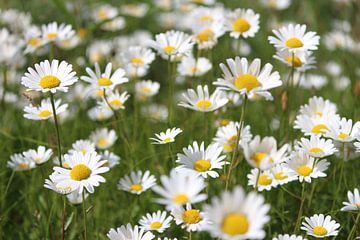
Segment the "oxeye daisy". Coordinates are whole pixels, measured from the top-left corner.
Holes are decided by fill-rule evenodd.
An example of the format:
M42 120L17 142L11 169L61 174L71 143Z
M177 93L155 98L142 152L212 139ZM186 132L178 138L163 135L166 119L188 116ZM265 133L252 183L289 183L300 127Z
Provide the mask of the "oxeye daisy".
M77 191L82 194L84 188L90 193L94 193L94 187L98 186L102 183L106 181L100 174L107 172L109 168L103 166L106 161L105 160L101 160L101 156L95 152L84 154L75 151L72 155L64 154L64 160L69 164L69 169L60 167L54 167L54 172L57 173L54 177L54 182L56 182L56 187L61 188L71 186L72 191Z
M118 11L116 7L112 6L109 4L103 4L98 6L93 10L92 15L92 17L97 23L112 19L118 15Z
M273 180L273 175L270 170L261 171L260 169L255 168L251 170L251 172L247 175L248 181L248 185L254 187L252 188L257 188L258 192L259 191L267 190L268 191L277 186L277 182Z
M138 98L142 99L151 97L155 95L159 92L160 86L161 85L157 82L154 82L150 80L142 80L144 81L137 82L135 85L135 91Z
M95 144L89 140L77 140L76 142L72 144L72 148L69 151L69 153L79 152L83 154L84 155L88 153L96 152L95 151Z
M80 204L85 200L86 200L89 195L90 194L86 193L84 195L79 193L75 191L73 192L72 192L66 195L67 198L70 204L76 205Z
M228 152L232 152L236 145L237 135L237 131L240 126L239 122L232 122L232 121L226 125L217 129L216 135L213 141L219 144L223 148L223 152L228 153ZM248 125L244 127L243 126L241 133L240 132L239 147L240 147L251 140L252 136L249 125Z
M7 167L10 168L15 171L26 171L36 167L36 162L32 160L34 159L24 157L22 154L14 154L10 156L10 160L7 163Z
M38 49L43 45L45 44L45 42L41 35L42 35L40 29L34 25L27 30L25 31L24 36L26 43L26 47L24 51L25 54L34 52Z
M149 189L153 187L156 183L156 179L152 174L151 176L150 171L145 171L144 173L140 170L136 172L134 171L130 173L130 176L126 175L119 181L118 188L122 190L127 191L133 194L139 195Z
M328 118L333 116L336 115L337 109L336 105L328 100L326 100L321 97L314 96L309 99L308 103L300 107L299 116L303 115L307 116L311 118L318 118L316 117L323 118Z
M31 149L27 151L23 152L23 156L28 159L34 162L39 165L48 161L52 155L53 153L52 149L47 149L43 146L39 146L36 150L32 149Z
M109 150L106 150L102 153L100 153L102 159L107 161L104 165L109 167L110 168L114 167L114 166L118 165L121 158L117 155L113 153L108 151Z
M345 142L351 142L355 140L355 139L359 137L360 129L360 123L358 120L353 126L353 121L350 119L342 118L336 121L332 121L330 125L329 126L329 131L324 136L329 137L334 140L340 142L344 143Z
M162 132L158 134L155 134L156 138L151 138L149 139L153 141L152 144L167 144L175 141L175 137L179 134L183 132L182 131L180 128L173 128L171 129L167 129L166 132Z
M165 211L159 211L161 210L158 211L151 214L149 213L142 217L139 222L140 228L142 228L146 230L147 231L156 231L160 233L164 232L166 229L170 227L173 217L169 216L166 215L169 214Z
M317 46L319 45L319 41L320 37L314 32L306 32L306 25L302 25L298 24L294 25L290 24L283 27L278 30L272 30L276 37L270 36L268 38L269 42L274 45L277 49L282 50L287 50L292 53L296 53L311 50L317 50Z
M297 71L302 72L315 68L314 64L316 63L315 58L313 57L311 52L300 52L295 54L290 52L289 50L285 49L286 50L279 51L273 56L276 60L277 59L285 64L290 67L294 67Z
M28 70L21 79L21 84L31 90L54 93L57 91L67 92L69 86L75 83L79 79L75 76L76 74L72 69L72 65L64 61L59 62L58 60L52 60L51 63L47 60L35 65L35 69L30 67L26 70Z
M90 138L90 139L94 144L95 142L95 146L100 149L105 149L110 148L114 144L117 139L117 136L115 130L109 130L106 128L100 128L102 129L98 129L91 133Z
M298 73L294 76L295 82L294 80L295 84L299 84L302 87L306 89L316 89L318 90L322 88L326 85L328 84L328 80L326 76L314 74L310 74L302 75Z
M187 203L197 203L203 201L207 198L207 195L200 192L206 187L204 179L196 174L189 172L180 173L173 169L171 171L169 176L162 175L160 179L163 186L157 185L153 187L153 191L162 196L155 201L161 204L166 205L166 208L169 210L176 206L183 205Z
M348 191L347 194L348 202L343 202L344 207L341 208L341 211L360 211L360 196L358 188L356 188L352 191L354 192Z
M286 234L282 235L284 234L279 234L279 235L271 239L274 240L301 240L305 239L301 236L299 236L294 234L292 235Z
M272 72L273 66L268 63L261 70L261 60L257 58L252 61L251 63L245 58L236 57L235 59L227 59L227 66L221 62L220 67L223 73L223 78L218 78L214 85L218 86L222 89L236 91L243 95L247 94L246 95L250 98L252 98L256 95L262 96L268 100L272 100L272 96L269 91L270 89L278 87L282 85L282 81L280 80L280 76L278 72Z
M294 128L296 129L300 129L306 136L313 135L326 135L330 130L330 126L334 121L338 121L338 115L333 115L332 117L326 118L311 118L305 115L298 115L294 123Z
M59 173L53 172L49 177L49 179L45 179L44 187L48 189L52 190L60 194L66 195L67 194L71 193L73 189L70 183L66 186L62 187L57 187L57 182L55 182L56 175L59 175Z
M300 182L304 182L303 181L311 183L311 179L314 178L325 177L327 176L325 172L330 164L328 161L324 160L315 161L315 159L314 158L309 156L306 152L298 150L298 151L292 153L289 160L285 163L285 166L289 168L290 172L289 173L290 176L297 176Z
M268 215L270 208L269 204L265 204L263 196L254 192L247 194L244 191L241 187L235 187L232 192L223 192L220 197L214 197L210 205L205 206L204 211L207 218L212 222L206 230L210 233L213 238L218 238L226 240L255 239L263 239L265 236L264 225L271 219Z
M230 31L230 36L236 39L238 39L241 35L243 38L254 37L255 35L259 29L259 21L260 15L255 13L252 9L241 9L239 8L234 10L227 13L226 17L225 26L227 31Z
M193 232L202 231L207 227L210 222L205 216L204 213L197 209L192 208L191 204L186 204L186 209L182 206L177 206L172 209L171 213L174 217L175 221L177 225L181 225L182 228L187 228L185 229L189 232Z
M244 153L245 158L252 167L262 169L260 170L265 170L270 168L274 165L283 162L287 159L287 154L288 144L283 145L280 149L277 149L277 143L274 137L265 137L261 140L260 136L256 136L250 142L243 145Z
M261 3L265 6L272 9L281 10L285 9L289 7L291 3L291 0L261 0ZM281 240L283 239L278 239Z
M199 85L198 87L197 85L197 91L196 93L194 89L189 89L186 91L188 92L183 94L183 100L185 100L177 105L187 108L191 109L196 111L207 112L213 111L225 105L228 101L228 99L224 96L223 92L218 89L216 89L210 96L209 92L208 87L206 84L203 88L203 86Z
M320 138L322 137L318 135L311 135L310 139L305 138L301 138L301 141L297 142L297 145L295 145L295 150L302 150L312 157L317 158L322 158L334 154L337 150L334 146L332 140L328 139L328 140Z
M51 101L50 99L43 99L40 104L39 106L34 106L31 104L27 106L25 106L24 111L24 117L28 119L35 120L46 120L52 118L53 118L53 112L52 108ZM57 99L54 104L56 113L58 115L66 111L68 106L68 104L62 104L61 106L61 99Z
M155 55L150 49L140 46L131 46L123 52L121 54L122 59L125 64L130 64L135 67L148 67L155 59Z
M332 220L331 216L325 216L322 214L316 214L311 217L305 217L305 222L302 222L302 224L301 229L305 231L309 235L313 236L317 238L323 238L333 236L337 236L339 231L340 224L339 224L334 220Z
M193 24L192 26L193 38L196 43L197 43L198 49L211 49L217 44L218 38L222 36L225 32L225 29L223 23L219 22L214 22L210 24Z
M279 163L281 164L277 164L270 169L271 172L273 176L273 180L276 184L277 185L283 185L287 183L292 181L297 180L297 177L291 174L290 173L291 170L283 163Z
M90 119L94 121L103 121L111 118L114 114L114 113L109 107L106 103L106 105L101 104L99 105L94 107L88 110L87 114Z
M219 174L214 170L218 169L222 169L227 162L223 160L227 157L225 155L221 155L222 151L222 147L216 143L210 144L206 149L203 142L199 145L196 141L192 143L194 144L188 146L187 148L183 148L183 153L177 154L177 158L176 162L180 164L177 168L179 172L186 171L190 171L200 175L205 178L209 175L210 177L215 178L219 177Z
M114 73L112 75L112 63L109 63L106 65L104 73L102 73L100 67L98 63L95 63L95 71L94 71L90 68L86 68L86 73L87 71L88 76L81 76L81 79L91 84L97 88L95 89L113 89L118 85L123 83L128 82L128 78L125 77L125 71L121 68L116 69Z
M188 57L184 57L181 61L177 68L178 73L182 76L187 76L194 77L202 76L206 73L212 68L212 64L211 63L207 58L201 57L196 60L194 57L190 56Z
M124 225L121 226L116 229L111 228L109 232L107 234L108 239L113 240L129 240L127 239L136 240L151 240L155 238L155 237L151 232L147 232L143 229L136 225L137 226L132 227L131 224L127 224L126 226Z
M103 99L102 106L104 107L110 105L113 110L125 109L125 105L124 107L125 102L129 99L130 95L125 91L120 94L118 90L117 90L107 93L106 91L106 99L107 100Z
M46 25L42 25L41 30L42 28L42 38L47 42L56 42L71 38L75 35L75 31L73 29L71 25L66 24L62 23L59 26L57 22L53 22Z

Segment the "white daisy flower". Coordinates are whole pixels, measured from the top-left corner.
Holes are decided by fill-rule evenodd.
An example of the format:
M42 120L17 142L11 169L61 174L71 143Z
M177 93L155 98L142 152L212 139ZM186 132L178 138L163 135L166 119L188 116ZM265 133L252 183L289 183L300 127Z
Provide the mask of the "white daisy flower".
M301 138L301 142L299 140L295 146L295 150L300 150L304 151L309 155L314 158L323 158L327 156L333 155L337 150L334 146L332 140L328 139L328 140L320 138L322 137L318 135L311 135L310 139L305 138Z
M105 152L100 153L102 159L108 161L104 164L110 168L112 168L117 165L118 165L121 159L119 156L113 153L108 151L108 150L103 151Z
M314 66L316 62L314 57L313 57L311 52L301 52L294 54L289 51L290 50L284 49L286 50L278 51L273 57L278 60L290 67L294 67L297 71L302 72L315 68L315 66Z
M64 168L60 167L54 167L54 172L57 173L54 177L54 181L57 188L62 188L66 187L71 186L72 191L77 191L82 194L84 188L90 193L94 193L94 187L98 187L100 183L106 182L105 178L99 175L108 171L109 171L109 168L103 166L106 161L105 160L101 160L101 156L95 152L84 154L75 151L72 155L64 154L64 160L69 164L69 169Z
M213 111L224 106L228 101L228 99L224 96L223 92L218 89L216 89L210 96L209 92L208 87L206 84L203 88L203 86L199 85L198 87L197 85L197 93L196 91L192 89L188 89L187 92L182 95L184 101L179 103L178 105L187 108L191 109L196 111L207 112Z
M124 29L126 25L126 22L124 17L119 16L115 18L114 18L109 21L104 22L101 26L101 29L108 31L118 31Z
M166 106L157 104L150 104L150 105L142 107L141 112L146 116L152 121L159 122L157 121L164 122L167 120L168 114L168 110Z
M360 123L358 120L353 126L353 121L350 119L342 118L336 121L332 121L330 125L329 126L329 131L324 135L336 141L344 143L345 142L351 142L360 137Z
M83 200L86 200L89 195L88 193L85 193L84 196L78 192L77 191L73 191L75 192L72 192L66 195L66 196L68 200L71 204L76 205L80 204L84 201ZM85 199L84 198L85 196Z
M252 9L241 9L239 8L232 11L231 11L226 14L226 19L225 26L227 31L230 31L230 36L236 39L238 39L241 35L243 38L254 37L255 35L259 29L259 21L260 15L255 13Z
M291 0L261 0L261 2L263 5L272 9L281 10L283 10L289 7L291 3ZM298 240L296 239L291 239L294 240ZM278 239L281 240L283 239Z
M317 50L317 45L319 45L319 41L320 37L314 32L306 32L306 25L302 25L298 24L294 25L290 24L283 27L278 30L272 30L276 37L270 36L268 38L269 42L274 45L277 49L282 50L288 49L291 53L295 53L302 52L310 50Z
M52 108L51 101L50 99L43 99L38 107L31 104L27 106L25 106L24 111L24 117L28 119L35 120L45 120L49 119L53 117L53 112ZM62 104L61 106L61 99L59 99L55 101L55 107L56 115L58 115L66 111L68 106L68 104Z
M35 64L35 69L30 67L26 70L28 70L21 79L21 84L28 88L32 90L38 91L55 93L57 91L67 92L69 86L75 83L79 79L75 76L76 74L72 69L72 65L64 61L59 62L58 60L52 60L51 64L47 59L39 64Z
M116 91L106 92L106 95L107 103L104 98L103 101L101 104L103 107L108 107L108 103L110 105L113 110L125 109L125 105L124 107L125 102L129 99L130 95L125 91L120 94L118 90L114 90Z
M279 235L271 239L274 240L303 240L305 239L301 236L300 236L293 234L291 235L287 234L281 235L283 234L279 234Z
M182 131L180 128L173 128L171 129L167 129L166 132L162 132L158 134L155 134L156 138L151 138L149 139L153 141L152 144L167 144L175 141L175 137L179 134L183 132Z
M341 211L360 211L360 196L359 191L356 187L353 192L349 191L347 193L348 202L343 202L344 207L341 208Z
M336 115L337 109L336 105L328 100L325 100L321 97L314 96L309 99L308 104L302 105L300 108L299 115L297 116L304 115L305 115L311 118L319 117L322 118L328 118L333 116Z
M92 14L92 18L96 21L94 22L98 23L115 18L118 14L118 12L117 8L109 4L103 4L98 6L93 10Z
M324 86L328 84L328 80L326 76L319 75L313 74L307 74L302 76L299 74L297 78L298 80L295 79L295 84L299 84L302 87L306 89L320 89L324 87Z
M325 172L330 164L329 162L325 160L315 161L315 159L314 158L309 156L306 152L297 150L299 151L297 151L292 153L289 160L285 163L285 166L289 168L290 172L289 173L290 176L297 176L300 182L304 182L303 181L311 183L311 179L314 178L325 177L327 176Z
M114 144L117 139L117 136L115 130L109 130L106 128L100 128L102 129L98 129L91 133L90 138L90 139L94 144L95 142L96 147L100 149L105 149L110 148Z
M311 217L305 217L305 222L302 222L302 224L301 229L305 231L309 235L313 236L317 238L323 238L333 236L337 236L339 231L340 224L339 224L334 220L331 219L331 216L325 216L322 214L316 214Z
M288 144L283 145L280 149L277 149L277 143L275 137L265 137L262 139L257 135L248 143L243 144L244 154L245 158L252 167L262 169L260 170L265 170L270 168L274 165L283 162L287 159L287 154Z
M273 180L273 175L270 170L260 171L262 170L256 169L258 168L253 168L249 174L247 175L248 181L248 185L253 187L254 189L257 185L257 190L260 191L266 190L268 191L277 186L277 182Z
M95 63L95 72L91 69L90 68L86 68L86 72L88 73L88 76L81 76L81 79L89 83L90 83L98 89L113 89L118 85L123 83L128 82L128 78L125 77L125 71L121 68L116 69L114 73L112 74L111 75L112 69L112 64L111 62L106 65L104 74L103 72L102 74L101 71L100 67L98 63Z
M14 154L10 156L10 160L7 163L7 167L10 168L15 171L26 171L32 169L36 167L36 162L32 160L34 159L24 157L22 154Z
M158 93L160 88L160 84L158 82L154 82L150 80L142 80L144 81L140 81L135 84L135 92L138 98L146 98L151 97L157 94Z
M324 41L323 41L327 49L334 51L339 49L350 50L350 51L353 50L356 43L348 33L346 33L342 30L334 30L324 35Z
M181 228L185 228L189 232L195 232L202 231L207 227L210 222L205 216L204 213L197 209L193 209L191 205L192 204L187 203L185 208L182 206L177 206L172 209L171 213L174 217L175 221L177 225L181 225Z
M295 180L297 180L297 176L290 174L291 170L287 167L285 163L279 163L281 164L277 164L270 169L271 172L273 176L273 178L272 178L276 185L283 185Z
M138 67L148 67L155 59L155 54L149 49L145 47L139 46L132 46L124 50L121 54L122 59L125 64L130 64L137 68Z
M56 175L59 175L59 173L53 172L49 177L49 179L45 179L45 182L43 186L48 189L55 191L57 193L65 195L71 193L73 189L70 183L67 186L63 187L57 187L57 182L55 182Z
M112 43L108 41L102 40L96 40L98 41L93 41L88 47L86 51L86 54L90 62L90 63L95 64L98 62L101 62L110 56L112 49Z
M203 76L205 74L212 68L212 64L211 63L207 58L201 57L196 60L194 57L190 56L188 57L183 57L181 61L177 68L178 73L182 76L186 76L193 77Z
M57 42L62 41L66 39L68 39L74 36L75 35L75 31L73 29L71 25L66 24L62 23L59 26L57 22L53 22L46 25L42 25L41 27L42 31L42 38L47 42Z
M75 152L79 152L83 154L84 155L88 153L96 152L95 151L95 144L89 140L77 140L76 142L72 144L72 149L69 150L70 155L71 154Z
M169 214L165 211L160 211L159 209L159 211L152 213L153 214L148 213L140 219L139 223L140 227L147 231L155 231L159 233L163 233L166 229L170 227L173 217L169 216L166 215Z
M200 192L205 189L206 185L203 178L194 173L188 172L180 173L173 169L171 171L169 176L162 175L160 179L163 186L155 185L152 190L161 196L161 198L156 199L156 202L167 206L165 207L169 210L176 206L183 205L187 203L197 203L203 201L207 198L206 194Z
M109 105L103 106L105 105L98 105L88 110L87 114L90 119L94 121L103 121L111 118L114 114L114 112L107 106Z
M231 120L231 122L224 126L219 128L218 129L214 138L213 141L219 144L223 148L223 152L227 153L232 152L236 145L237 135L237 131L240 126L239 122L232 122ZM251 140L252 136L249 125L248 125L244 127L243 127L241 132L240 135L239 143L239 147L242 147L243 145Z
M52 149L47 149L43 146L38 146L37 150L31 149L27 151L23 152L23 156L28 159L34 162L39 165L48 161L52 155L53 153Z
M241 187L235 187L232 192L223 192L220 197L213 198L211 204L205 206L204 211L207 217L212 223L207 230L211 234L213 238L218 238L226 240L255 239L261 239L265 238L264 225L271 219L268 215L270 208L269 204L265 204L263 196L254 192L247 194L244 191Z
M246 94L249 98L253 98L256 95L263 96L265 99L270 100L272 99L272 95L268 90L281 86L282 84L279 73L276 71L271 73L273 66L267 62L261 71L261 60L257 58L252 61L250 64L246 58L237 57L234 59L227 59L227 66L221 62L220 67L223 73L223 78L218 78L214 85L218 86L222 89L236 91L243 95Z
M192 28L193 36L194 41L197 43L198 49L211 49L217 44L218 40L218 38L222 36L225 32L225 29L223 23L219 22L214 22L210 24L193 24L191 28Z
M59 48L63 49L68 50L72 49L79 45L81 41L80 37L77 35L75 35L70 38L65 39L58 42L56 42L56 44Z
M145 3L137 3L135 4L122 4L120 10L122 14L127 15L134 17L141 18L145 16L149 9L149 6Z
M118 186L119 189L129 192L133 194L139 195L149 189L156 185L156 179L152 174L151 176L150 171L145 171L144 173L140 170L136 172L134 171L130 173L130 176L127 175L120 179Z
M128 225L123 225L116 229L111 228L109 232L107 233L107 237L111 240L151 240L155 238L155 237L151 232L147 232L143 229L136 225L137 226L132 227L131 224L126 224Z
M41 35L42 35L41 30L36 26L32 26L24 32L24 36L26 44L26 47L24 51L25 54L34 52L38 49L45 44L45 42Z
M214 170L218 169L222 169L224 165L229 163L223 160L227 157L225 155L221 155L222 151L222 147L216 143L210 144L205 150L204 141L200 145L200 147L196 141L191 145L190 144L187 148L183 148L183 153L177 154L177 158L176 162L180 164L177 168L180 172L185 171L189 171L200 175L205 178L209 175L210 177L215 178L219 177L219 174Z
M328 118L320 117L322 118L311 118L305 115L298 115L294 123L294 129L300 129L306 136L313 135L326 135L330 130L329 126L333 123L332 122L338 121L339 117L338 115L329 116Z

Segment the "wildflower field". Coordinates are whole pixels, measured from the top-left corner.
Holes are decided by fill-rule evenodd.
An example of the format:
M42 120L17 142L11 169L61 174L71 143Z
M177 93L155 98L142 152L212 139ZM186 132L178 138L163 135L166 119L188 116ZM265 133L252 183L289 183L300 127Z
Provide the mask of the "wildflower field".
M33 239L188 240L213 239L236 240L247 239L300 240L318 238L348 240L360 239L360 2L356 0L165 0L124 1L78 0L27 1L10 0L0 2L0 239Z

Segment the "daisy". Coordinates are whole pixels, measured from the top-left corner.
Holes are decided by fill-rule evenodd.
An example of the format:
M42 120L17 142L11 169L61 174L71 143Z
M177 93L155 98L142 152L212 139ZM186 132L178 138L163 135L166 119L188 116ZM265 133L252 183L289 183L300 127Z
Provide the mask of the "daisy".
M98 129L91 133L90 138L90 139L94 144L95 142L95 146L100 149L105 149L110 148L114 144L117 139L117 136L115 130L109 130L106 128L100 128L102 129Z
M207 58L201 57L196 60L194 57L190 56L191 57L184 57L181 61L177 68L178 73L182 76L186 76L193 77L203 76L205 74L212 68L212 64L211 63Z
M108 161L105 164L105 166L109 166L107 167L111 168L119 164L119 162L121 159L119 156L113 153L108 151L109 150L106 150L102 153L100 153L102 159Z
M156 179L152 174L151 176L150 171L145 171L144 173L140 170L136 172L134 171L130 173L130 176L126 175L119 181L118 186L119 189L129 192L133 194L139 195L149 189L156 185Z
M125 105L124 107L125 102L129 99L130 95L125 91L120 94L118 90L116 90L108 93L106 93L106 101L104 98L101 105L104 107L110 105L113 110L125 109Z
M175 137L179 134L183 132L182 131L180 128L173 128L171 129L167 129L166 132L162 132L159 134L155 134L156 138L151 138L149 139L153 141L152 144L167 144L175 141Z
M294 67L297 71L302 72L315 68L315 66L314 66L316 62L314 57L313 57L311 52L300 52L296 54L290 52L289 50L285 49L286 50L278 51L273 57L278 60L290 67Z
M255 13L252 9L242 9L238 8L226 14L226 19L225 26L227 31L230 31L230 36L236 39L238 39L241 35L243 38L254 37L255 35L259 29L259 21L260 15Z
M88 153L96 152L95 151L95 144L89 140L77 140L76 142L72 144L72 149L69 150L70 155L71 154L75 152L79 152L85 155Z
M142 228L147 231L156 231L159 233L163 233L166 229L170 227L173 217L169 216L166 215L169 214L165 211L159 211L161 210L158 211L151 214L149 213L142 217L139 222L140 228Z
M329 162L325 160L315 161L315 159L314 158L309 156L306 152L297 150L299 151L297 151L292 153L289 160L285 163L285 166L289 168L290 172L289 173L290 176L294 176L298 177L299 181L302 182L304 181L310 183L312 178L326 177L327 176L325 172L330 164Z
M105 105L102 104L94 107L90 109L89 109L87 114L90 119L94 121L103 121L111 118L114 114L114 112L109 108L107 104Z
M24 36L26 43L26 47L24 51L25 54L34 52L38 49L45 44L45 42L41 35L42 34L40 29L36 26L32 26L24 32Z
M337 109L336 105L328 100L326 100L321 97L314 96L309 99L308 103L300 107L299 115L297 116L304 115L305 115L311 118L317 117L324 118L328 118L333 116L336 115Z
M237 131L240 126L239 122L233 122L231 121L226 125L217 129L216 135L213 141L217 143L221 146L223 147L223 152L227 153L232 152L236 145L237 135ZM252 136L249 125L248 125L244 127L243 127L241 132L240 135L239 143L239 147L242 147L243 145L251 140Z
M283 162L287 159L287 154L288 144L283 145L280 149L277 149L277 143L274 137L265 137L261 140L260 136L256 136L250 142L243 145L244 153L245 158L252 167L262 169L260 170L265 170L270 168L274 165Z
M63 187L57 187L57 183L55 181L56 176L60 174L55 172L49 176L49 179L45 179L45 182L43 186L48 189L55 191L57 193L64 195L68 194L72 192L72 187L70 183L67 186Z
M261 0L261 2L263 5L272 9L281 10L283 10L289 7L291 3L291 0ZM282 240L282 237L281 239L278 240Z
M94 193L94 187L100 186L98 184L105 182L105 178L99 175L108 171L109 171L109 167L103 167L103 164L107 161L101 160L101 156L94 152L83 155L82 153L76 152L70 155L65 153L64 158L69 165L69 169L60 167L54 167L54 172L57 173L54 177L54 182L56 182L56 187L61 188L71 186L72 191L77 191L81 194L85 188L89 193Z
M118 31L124 29L126 25L125 18L120 16L114 18L109 21L104 22L101 26L101 29L108 31Z
M210 222L204 215L204 213L197 209L193 209L191 205L192 204L187 203L185 208L182 206L178 206L173 208L171 212L171 213L174 217L175 221L177 225L181 225L182 228L186 228L187 232L192 232L203 231L207 226Z
M93 12L92 13L92 18L98 23L108 20L112 19L118 15L118 11L116 7L112 6L109 4L102 4L95 8Z
M189 89L186 91L188 92L183 94L183 100L185 100L177 105L187 108L191 109L196 111L207 112L213 111L224 106L228 101L228 100L224 95L219 89L216 89L210 96L209 92L208 87L206 84L203 88L203 86L199 85L198 87L197 85L197 91L196 93L194 89Z
M10 156L10 160L7 163L7 167L12 169L15 171L24 171L32 169L36 167L36 162L32 160L34 159L24 157L22 154L14 154Z
M311 217L305 217L305 222L302 222L302 224L301 229L305 231L309 235L313 236L317 238L323 238L333 236L337 236L339 231L340 224L339 224L334 220L331 219L331 216L325 216L322 214L316 214Z
M47 42L57 42L62 41L66 39L69 39L75 35L75 31L73 29L71 25L66 24L62 23L59 26L57 22L53 22L46 25L42 25L41 27L42 31L42 38Z
M87 72L89 76L81 76L81 79L93 85L98 89L113 89L118 85L123 83L128 82L128 78L125 77L125 72L122 68L118 68L113 74L111 74L112 70L112 63L108 63L105 68L105 72L101 73L100 67L98 63L95 63L95 72L91 69L90 68L86 68L86 72Z
M251 170L251 172L247 175L248 181L248 185L254 187L252 188L257 188L258 192L259 191L267 190L268 191L277 186L277 182L273 180L273 175L270 170L261 171L259 169L255 168Z
M184 171L189 171L202 176L202 177L207 178L208 175L213 178L219 177L219 174L214 170L218 169L222 169L228 162L224 161L226 157L225 155L221 155L222 151L222 147L216 143L210 144L205 150L204 141L200 145L200 147L196 141L192 143L194 144L188 146L187 148L183 148L183 153L177 154L177 158L176 162L180 164L177 168L179 172Z
M147 232L143 229L136 225L137 226L132 227L131 224L126 224L128 225L123 225L116 229L111 228L109 232L107 233L107 237L111 240L130 240L128 239L135 240L151 240L155 238L155 237L151 232Z
M261 60L257 58L250 63L249 63L247 59L245 58L236 57L235 59L227 59L227 66L221 62L220 67L223 72L223 78L218 78L214 85L218 86L222 89L236 91L243 95L246 94L249 98L253 98L256 94L264 97L265 99L270 100L272 99L272 95L268 90L282 85L279 73L275 71L271 73L273 66L267 62L261 71L260 69L261 65Z
M306 89L320 89L324 87L324 86L328 84L328 80L326 76L319 75L313 74L307 74L304 76L298 75L297 80L295 78L295 84L299 84L302 87Z
M89 195L90 194L86 193L84 195L79 193L75 191L73 192L72 192L66 195L66 196L68 200L71 204L76 205L80 204L85 200L86 200Z
M322 118L324 117L318 118L311 118L305 115L298 115L294 123L294 129L300 129L306 136L313 135L325 135L330 131L329 127L332 122L337 121L339 117L336 115L330 116L327 118Z
M51 101L50 99L43 99L38 107L31 104L27 106L25 106L24 111L25 112L24 117L28 119L35 120L45 120L49 119L53 117L53 113ZM61 99L59 99L55 101L55 107L56 115L58 115L66 111L69 104L65 104L61 105Z
M38 91L55 93L57 91L67 92L69 86L75 83L79 79L75 76L76 74L72 69L72 65L64 61L59 62L58 60L51 60L51 64L47 59L39 64L35 64L35 69L29 67L27 72L25 74L21 79L21 83L26 87L32 90Z
M150 80L142 80L144 81L137 82L135 85L135 91L137 95L140 99L142 98L146 98L144 99L151 97L155 95L159 92L160 86L161 85L157 82L154 82Z
M355 140L355 139L359 137L360 129L360 123L358 120L353 126L353 123L351 119L342 118L337 121L333 121L329 126L329 131L324 135L336 141L344 143L345 142L351 142Z
M170 171L170 176L166 176L162 175L160 179L163 186L157 185L153 187L153 191L162 196L155 201L160 204L166 205L166 208L169 210L176 206L183 205L187 203L197 203L203 201L207 198L206 194L200 192L205 189L206 185L203 178L195 174L189 172L179 173L174 169Z
M303 240L303 237L302 236L294 235L296 234L291 235L287 234L281 235L283 234L279 234L279 235L271 239L274 240Z
M220 22L214 22L210 24L193 24L192 26L193 38L196 43L197 43L198 49L211 49L217 44L218 40L218 38L222 36L225 32L225 30L224 25Z
M132 46L128 48L123 52L121 54L122 59L125 64L130 64L135 67L148 67L155 59L155 54L149 49L145 47L137 46Z
M112 49L112 43L108 41L104 40L96 40L98 41L93 41L88 47L86 50L86 55L88 58L90 62L90 63L95 64L99 62L101 62L110 56Z
M125 4L121 5L121 9L120 10L122 14L127 15L134 17L141 18L145 16L148 11L149 7L147 4L143 3L138 3L134 4Z
M318 135L311 135L310 139L305 138L301 138L301 141L297 142L297 145L295 145L295 150L300 150L304 151L309 155L314 158L321 158L332 155L338 150L334 147L333 141L329 139L327 140L323 139Z
M279 163L281 164L277 164L270 169L271 172L273 176L272 177L274 184L279 185L283 185L295 180L297 180L297 176L290 174L291 170L287 167L285 163Z
M150 105L142 107L141 112L151 120L157 122L163 122L167 120L168 116L168 110L166 106L157 104L150 104Z
M52 149L47 149L43 146L38 146L38 148L36 150L32 149L29 150L24 152L23 153L24 158L26 158L34 162L39 165L48 161L52 155L53 153Z
M213 198L211 204L205 206L204 210L205 214L212 224L208 226L207 230L213 238L218 238L226 240L255 239L263 239L265 236L264 225L271 219L268 215L270 208L269 204L265 204L263 196L254 192L247 194L244 191L241 187L235 187L232 192L223 192L220 197Z
M344 207L341 208L341 211L360 211L360 196L359 191L356 187L353 192L349 191L347 192L348 202L343 202Z
M346 33L342 30L335 30L333 31L328 33L324 35L324 41L323 41L327 49L334 51L340 49L350 50L350 51L355 48L354 47L356 43L355 42L350 35Z
M268 38L269 42L275 46L279 50L287 50L295 54L299 52L302 52L310 50L317 50L317 45L319 45L319 41L320 37L314 32L306 32L306 25L302 25L298 24L294 25L290 24L283 27L278 30L272 30L276 37L270 36Z

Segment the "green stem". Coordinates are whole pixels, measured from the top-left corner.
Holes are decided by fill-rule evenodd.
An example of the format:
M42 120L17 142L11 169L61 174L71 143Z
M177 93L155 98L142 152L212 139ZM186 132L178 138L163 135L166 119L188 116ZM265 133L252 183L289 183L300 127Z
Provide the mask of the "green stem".
M303 212L303 208L305 200L305 180L302 184L302 186L301 201L300 206L297 218L294 231L296 234L299 231L300 223Z
M189 235L188 239L191 240L192 240L192 233L193 232L189 231Z
M173 107L174 89L174 81L175 83L174 74L174 67L176 66L175 62L173 63L171 63L171 58L169 55L168 62L168 78L169 83L168 98L168 123L169 127L171 127L173 122Z
M58 153L58 157L60 164L61 168L62 166L61 147L61 145L60 134L58 121L55 106L54 97L53 93L50 92L50 96L51 102L53 113L55 125L57 137Z
M62 198L63 205L62 220L62 240L66 239L65 238L65 230L66 214L66 198L64 195Z
M258 184L261 172L261 171L258 167L258 174L257 172L256 182L254 188L255 192L258 192Z
M5 107L5 98L7 87L7 69L8 68L4 67L3 74L3 88L1 100L1 108L4 109Z
M353 227L352 228L348 237L347 240L351 240L353 235L356 231L356 227L360 219L360 210L359 213L358 213Z
M82 202L83 212L83 216L84 232L84 239L87 240L87 221L86 217L87 219L86 207L85 200L86 202L85 195L85 189L82 193Z

